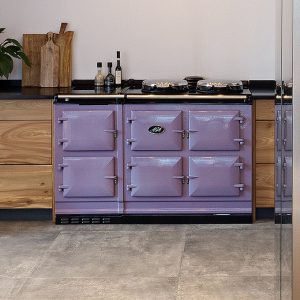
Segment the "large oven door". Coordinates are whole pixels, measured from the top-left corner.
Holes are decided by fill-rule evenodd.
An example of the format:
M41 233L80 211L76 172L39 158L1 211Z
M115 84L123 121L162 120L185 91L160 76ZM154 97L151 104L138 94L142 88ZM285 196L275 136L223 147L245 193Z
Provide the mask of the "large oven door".
M181 150L184 131L182 127L182 111L132 111L130 120L127 121L131 123L131 135L127 143L131 145L131 150Z
M61 120L63 123L63 138L61 141L64 151L81 151L114 150L114 141L116 133L114 115L114 111L110 110L98 111L64 111Z
M240 146L244 142L240 135L240 125L243 121L239 111L229 111L221 110L223 111L211 110L205 110L201 111L189 111L189 149L192 150L239 150Z
M182 195L182 189L184 177L183 174L182 161L182 157L131 157L131 163L127 165L131 173L131 184L127 185L127 189L131 191L131 196L136 197L165 197L174 196L178 197Z
M116 181L114 163L114 157L68 157L63 159L63 164L59 166L62 168L63 176L63 184L59 187L63 192L63 196L67 198L72 197L113 197L115 193L115 185Z
M202 196L209 197L219 197L239 196L244 187L244 186L240 181L240 173L243 168L243 163L240 162L239 156L215 156L211 157L189 157L189 196L194 197Z

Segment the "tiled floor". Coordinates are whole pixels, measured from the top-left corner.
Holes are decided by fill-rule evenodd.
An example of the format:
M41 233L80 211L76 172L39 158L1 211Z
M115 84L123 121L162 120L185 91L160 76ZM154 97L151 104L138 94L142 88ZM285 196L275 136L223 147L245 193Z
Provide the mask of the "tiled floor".
M250 299L267 300L278 299L278 282L277 277L279 234L278 228L272 224L237 225L73 225L58 226L47 222L0 222L0 299L40 300L57 299L66 300L70 299L151 300L185 299L190 300L246 300Z

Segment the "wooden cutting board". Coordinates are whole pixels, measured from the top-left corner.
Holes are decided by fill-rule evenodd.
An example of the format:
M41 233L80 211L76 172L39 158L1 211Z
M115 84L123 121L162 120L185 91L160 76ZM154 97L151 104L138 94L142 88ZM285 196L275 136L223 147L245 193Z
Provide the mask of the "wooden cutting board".
M25 53L28 57L31 63L31 67L28 67L23 61L22 68L22 86L26 87L33 86L40 86L40 79L41 57L40 49L47 41L47 35L43 34L23 34L23 48Z
M73 31L67 31L67 32L56 35L56 39L55 41L60 51L59 75L59 87L69 87L71 86L72 76L72 41L74 33Z
M47 34L23 34L23 45L24 51L28 56L31 62L31 67L29 67L23 63L22 68L22 86L40 86L41 60L41 55L40 51L41 47L45 45L47 41ZM60 47L59 79L59 87L70 87L72 79L72 41L74 33L73 31L64 32L66 25L61 29L60 34L55 34L54 37L55 44Z
M40 86L43 87L58 87L59 83L59 60L60 50L59 46L55 45L54 42L54 34L50 32L47 35L48 40L47 41L45 45L44 45L40 48L41 54L41 59Z

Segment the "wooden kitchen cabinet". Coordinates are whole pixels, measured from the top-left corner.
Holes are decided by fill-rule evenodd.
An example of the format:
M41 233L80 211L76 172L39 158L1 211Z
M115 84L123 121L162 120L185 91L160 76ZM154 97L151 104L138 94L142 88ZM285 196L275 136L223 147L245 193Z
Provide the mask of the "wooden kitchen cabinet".
M0 208L52 208L52 131L51 127L52 109L52 100L42 100L0 100Z
M52 167L49 165L0 165L0 208L51 208L52 204Z
M254 147L254 174L253 179L254 189L253 193L254 197L254 208L274 208L275 198L275 100L260 100L255 100L254 109L255 120L254 123L255 140Z

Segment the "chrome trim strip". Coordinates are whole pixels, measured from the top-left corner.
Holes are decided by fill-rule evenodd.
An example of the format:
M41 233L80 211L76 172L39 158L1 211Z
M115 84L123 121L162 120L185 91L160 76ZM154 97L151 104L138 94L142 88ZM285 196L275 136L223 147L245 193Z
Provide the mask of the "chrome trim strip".
M66 98L71 99L107 99L124 99L124 95L101 95L93 94L95 95L85 94L80 94L82 95L76 94L61 94L57 95L57 98L62 99Z
M153 100L157 99L159 100L164 99L185 100L189 100L193 99L198 100L213 100L217 99L222 100L246 100L248 96L244 95L192 95L188 94L178 95L162 95L148 94L146 95L126 95L127 100L128 99L149 99L149 100L153 99Z

